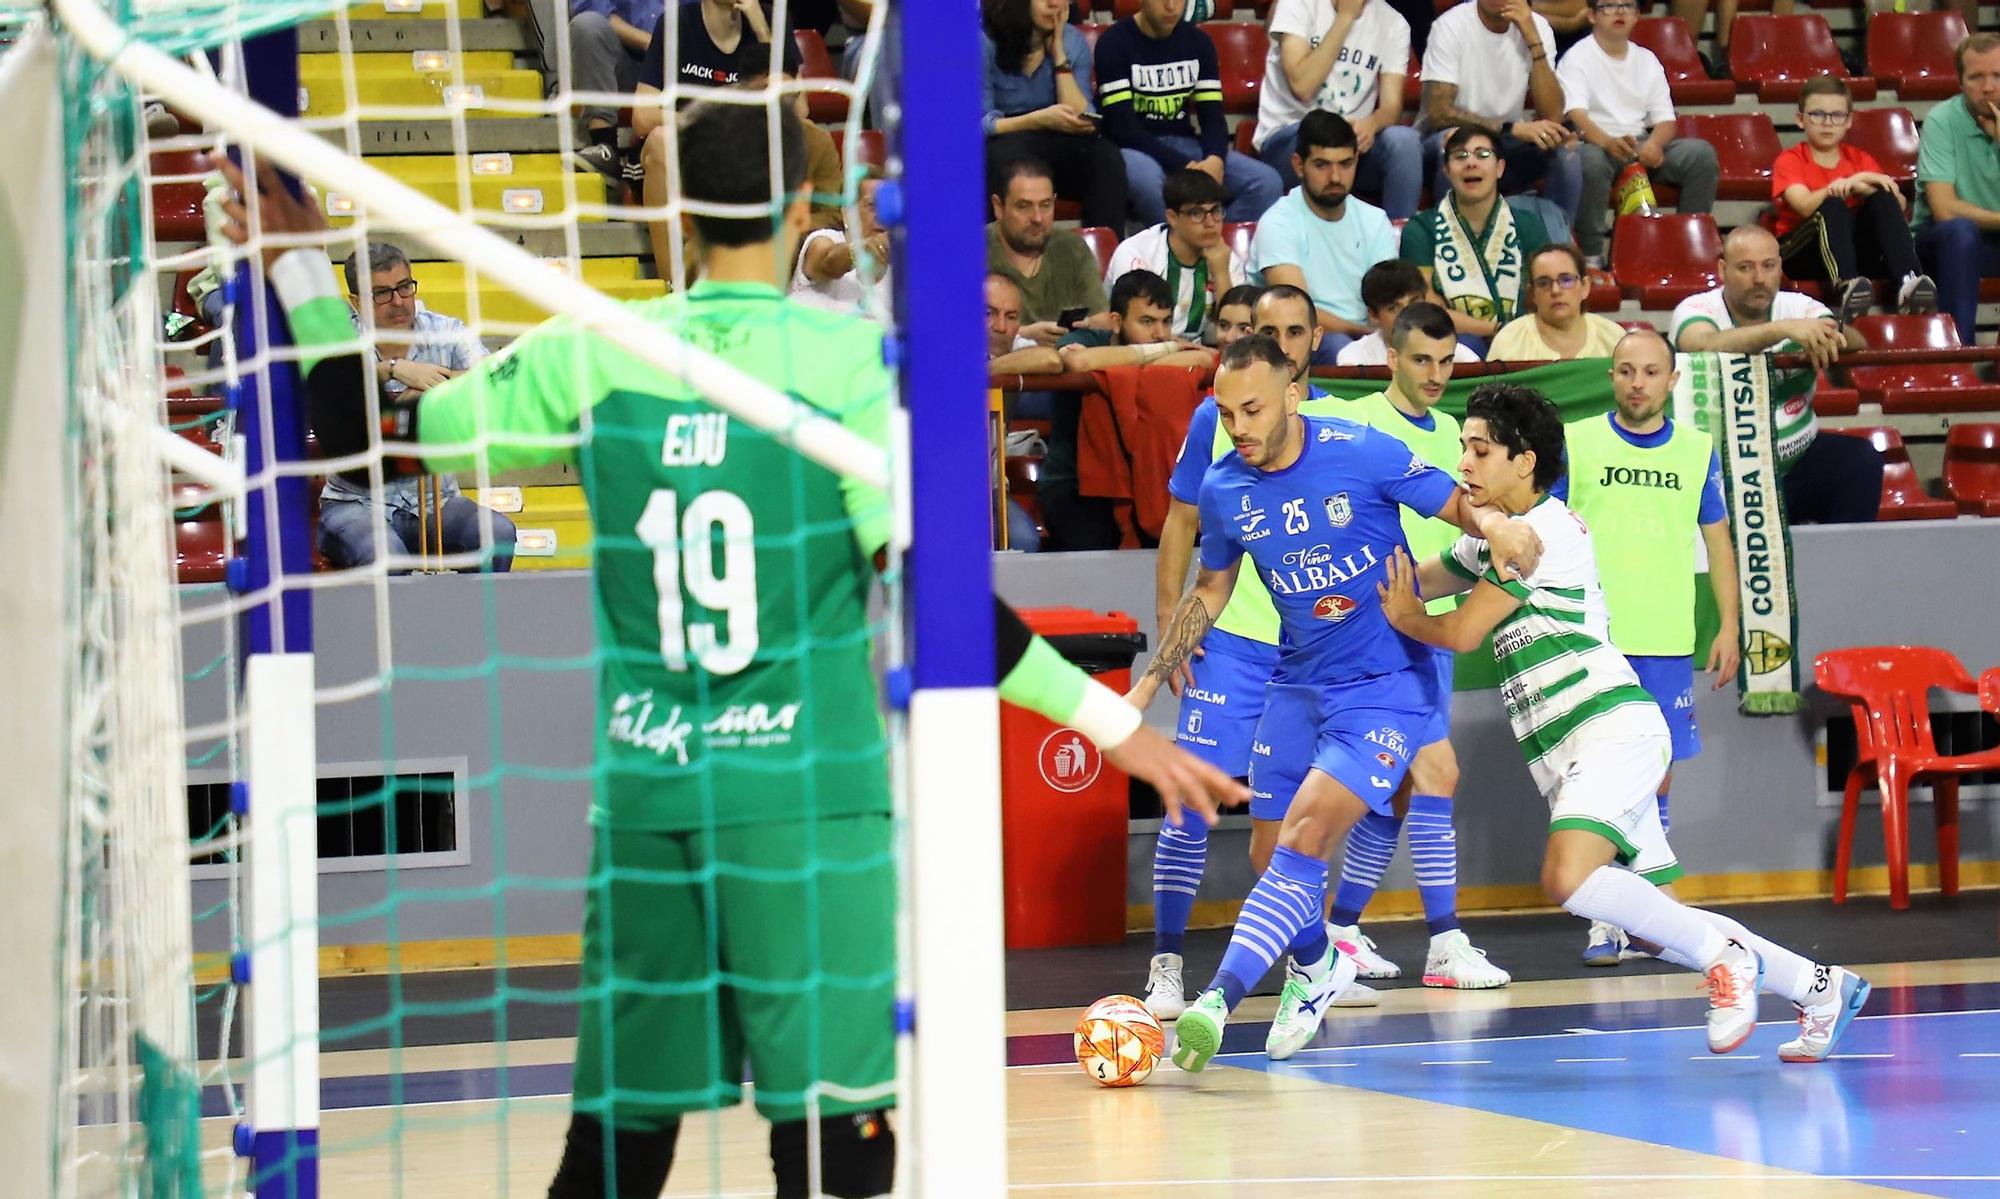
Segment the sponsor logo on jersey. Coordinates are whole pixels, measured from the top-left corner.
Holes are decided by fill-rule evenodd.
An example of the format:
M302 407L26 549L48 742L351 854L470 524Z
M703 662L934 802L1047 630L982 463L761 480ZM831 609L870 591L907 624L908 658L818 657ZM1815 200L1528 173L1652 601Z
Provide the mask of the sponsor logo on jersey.
M789 743L803 704L799 702L787 703L773 708L763 702L746 704L731 704L701 727L709 745L716 748L762 747Z
M1623 485L1655 489L1681 491L1682 484L1677 472L1609 465L1603 467L1603 475L1599 486Z
M1394 756L1386 752L1379 752L1375 756L1378 763L1386 769L1394 769L1398 764L1398 759Z
M1081 791L1095 782L1102 768L1103 761L1101 751L1075 730L1064 727L1051 732L1043 741L1038 752L1038 761L1044 782L1058 792L1071 793Z
M1410 462L1405 471L1405 477L1414 477L1434 468L1426 461L1419 456L1413 454Z
M1321 596L1314 604L1313 612L1314 618L1337 623L1343 621L1357 609L1357 602L1348 597L1335 594Z
M1227 705L1227 693L1212 691L1197 687L1190 686L1183 691L1184 698L1194 700L1198 702L1220 705Z
M1253 755L1269 757L1271 753L1269 745L1253 739L1251 750Z
M1290 595L1306 592L1321 592L1345 584L1379 564L1380 560L1371 544L1337 558L1326 544L1320 544L1304 550L1291 551L1283 556L1280 564L1288 569L1267 571L1267 586L1275 594Z
M1203 712L1199 709L1194 709L1189 714L1186 721L1186 732L1191 735L1199 733L1203 723Z
M1246 493L1241 498L1241 508L1235 519L1237 523L1240 540L1248 540L1258 536L1266 516L1262 508L1254 507L1250 495ZM1270 529L1261 529L1263 535L1268 535Z
M1318 431L1317 440L1322 443L1332 440L1336 435L1334 430L1329 427L1323 427Z
M1808 402L1805 396L1797 396L1784 403L1781 410L1785 417L1794 419L1803 414L1807 407Z
M1363 737L1367 742L1383 747L1395 755L1399 759L1407 757L1409 752L1407 737L1402 730L1389 726L1369 730Z
M606 735L609 740L652 752L661 757L672 751L679 765L688 765L687 739L694 732L694 725L683 718L681 706L675 704L658 724L652 723L655 712L651 689L635 694L622 694L614 701L611 718Z
M1353 515L1348 492L1340 492L1325 499L1324 504L1327 517L1336 528L1343 528L1349 525Z
M1393 784L1390 780L1377 776L1370 775L1370 782L1376 789L1389 790L1393 788Z

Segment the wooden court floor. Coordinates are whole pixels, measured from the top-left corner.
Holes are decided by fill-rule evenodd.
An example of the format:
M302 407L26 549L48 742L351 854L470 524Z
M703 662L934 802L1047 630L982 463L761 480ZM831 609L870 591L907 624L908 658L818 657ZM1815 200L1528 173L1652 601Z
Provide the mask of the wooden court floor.
M1779 1063L1774 1047L1793 1033L1789 1006L1766 1000L1763 1027L1737 1055L1709 1056L1699 1025L1705 1003L1692 974L1632 975L1527 983L1492 992L1454 993L1393 984L1379 1009L1334 1010L1316 1043L1287 1064L1270 1064L1260 1051L1271 998L1247 1001L1218 1060L1198 1077L1164 1066L1140 1088L1099 1089L1069 1059L1074 1011L1023 1011L1010 1014L1011 1191L1033 1197L1227 1197L1373 1194L1402 1183L1449 1196L1857 1196L1889 1193L2000 1197L2000 959L1862 966L1877 991L1834 1060L1813 1067ZM553 1172L565 1125L570 1041L548 1040L324 1054L324 1196L540 1196ZM764 1127L746 1107L687 1124L667 1196L770 1194ZM204 1132L213 1146L228 1144L228 1121L208 1120ZM496 1100L501 1063L511 1100Z

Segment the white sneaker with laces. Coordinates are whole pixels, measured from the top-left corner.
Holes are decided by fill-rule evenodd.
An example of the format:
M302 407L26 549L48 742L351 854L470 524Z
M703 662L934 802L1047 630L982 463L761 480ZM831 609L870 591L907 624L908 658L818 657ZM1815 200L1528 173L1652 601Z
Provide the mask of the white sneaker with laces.
M1183 971L1183 960L1180 954L1162 953L1151 958L1147 988L1143 1003L1157 1020L1170 1021L1177 1018L1185 1011L1187 1004L1184 992Z
M1912 274L1904 277L1899 289L1897 308L1900 313L1906 315L1921 315L1937 312L1937 288L1931 277L1924 274Z
M1726 1054L1740 1047L1755 1030L1759 989L1763 974L1763 964L1757 954L1731 938L1720 956L1708 966L1706 973L1711 1006L1707 1019L1707 1035L1711 1053Z
M1355 980L1355 968L1351 959L1329 946L1330 963L1323 958L1316 973L1287 958L1286 979L1267 1038L1267 1056L1274 1061L1287 1060L1312 1040L1321 1024L1330 1001Z
M1782 1061L1793 1063L1814 1063L1827 1059L1850 1023L1866 1004L1872 987L1866 980L1846 969L1836 967L1821 967L1817 984L1805 1003L1797 1004L1800 1036L1779 1046L1778 1055Z
M1511 975L1489 962L1484 951L1472 946L1463 930L1456 929L1433 936L1422 979L1424 986L1461 989L1489 989L1507 986L1511 981Z
M1583 964L1592 967L1616 967L1623 959L1623 952L1627 947L1627 940L1623 931L1603 921L1591 921L1587 944L1582 956Z
M1325 925L1328 938L1340 951L1343 957L1351 958L1356 964L1358 978L1369 980L1399 979L1402 973L1401 966L1379 954L1372 939L1360 933L1358 925L1342 926L1330 924Z

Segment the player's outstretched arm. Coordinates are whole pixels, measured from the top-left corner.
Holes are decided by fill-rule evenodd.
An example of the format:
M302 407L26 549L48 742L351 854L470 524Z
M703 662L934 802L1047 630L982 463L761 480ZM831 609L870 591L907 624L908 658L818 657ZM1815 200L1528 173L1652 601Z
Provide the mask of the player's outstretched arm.
M1242 559L1239 555L1225 567L1219 569L1201 568L1193 586L1182 599L1161 631L1160 642L1146 672L1128 693L1126 699L1141 712L1150 704L1161 685L1173 677L1193 655L1227 602L1233 590Z
M1463 603L1452 611L1434 615L1427 613L1418 591L1418 570L1400 545L1386 567L1386 579L1378 588L1385 616L1394 628L1408 637L1438 648L1466 653L1479 647L1490 632L1518 608L1523 599L1485 578L1476 584ZM1426 564L1426 572L1446 573L1439 564ZM1423 594L1432 594L1427 586Z

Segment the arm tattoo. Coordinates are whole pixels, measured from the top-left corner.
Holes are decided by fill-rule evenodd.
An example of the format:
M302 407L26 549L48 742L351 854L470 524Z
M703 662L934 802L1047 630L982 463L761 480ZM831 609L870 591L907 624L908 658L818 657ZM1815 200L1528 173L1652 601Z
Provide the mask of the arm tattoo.
M1469 123L1485 125L1490 123L1472 114L1463 112L1455 105L1459 87L1453 84L1426 81L1423 85L1422 96L1422 106L1427 126L1432 129L1441 129Z
M1147 669L1146 676L1161 681L1169 679L1189 657L1211 627L1215 618L1208 610L1198 594L1190 594L1183 599L1173 615L1160 647Z

